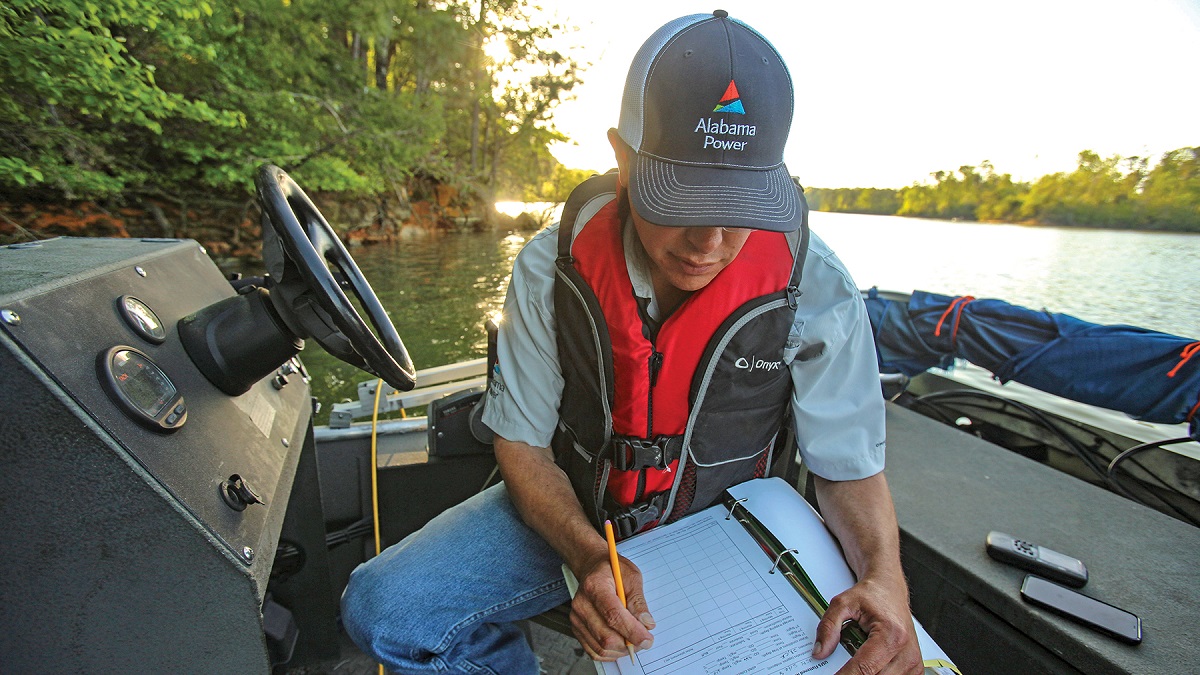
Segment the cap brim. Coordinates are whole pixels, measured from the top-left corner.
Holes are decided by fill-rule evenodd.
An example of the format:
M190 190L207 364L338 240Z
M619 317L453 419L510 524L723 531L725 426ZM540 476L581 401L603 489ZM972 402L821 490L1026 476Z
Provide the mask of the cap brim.
M676 164L656 159L647 155L635 154L628 187L632 206L642 218L654 224L666 226L712 226L750 228L789 233L800 227L804 217L804 202L785 165L766 170L738 169Z

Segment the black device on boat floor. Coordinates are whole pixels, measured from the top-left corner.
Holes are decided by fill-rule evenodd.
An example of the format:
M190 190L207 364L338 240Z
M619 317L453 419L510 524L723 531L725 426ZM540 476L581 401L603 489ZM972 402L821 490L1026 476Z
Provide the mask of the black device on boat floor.
M987 535L986 548L988 555L994 559L1077 588L1085 585L1088 579L1088 573L1084 564L1079 560L1061 553L993 530Z

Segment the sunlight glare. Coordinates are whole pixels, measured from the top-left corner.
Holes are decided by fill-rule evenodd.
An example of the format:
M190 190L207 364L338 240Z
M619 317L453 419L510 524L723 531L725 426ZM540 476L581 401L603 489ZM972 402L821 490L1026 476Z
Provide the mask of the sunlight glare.
M488 37L484 43L482 49L484 54L493 65L498 66L506 63L511 57L511 53L509 49L507 40L502 34L495 34Z

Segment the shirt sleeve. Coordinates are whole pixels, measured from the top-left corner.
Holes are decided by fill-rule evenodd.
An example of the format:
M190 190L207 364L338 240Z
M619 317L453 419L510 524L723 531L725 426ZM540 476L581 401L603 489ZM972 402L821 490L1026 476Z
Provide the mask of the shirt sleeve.
M792 406L798 446L803 462L813 473L830 480L856 480L873 475L884 469L886 443L885 438L884 409L872 332L860 292L836 255L813 233L804 273L796 321L784 356L792 358L790 366L793 383Z
M551 227L537 234L516 257L497 337L497 365L493 374L482 421L498 435L509 440L523 442L536 447L549 447L558 418L558 409L564 385L558 357L553 308L554 260L558 227Z

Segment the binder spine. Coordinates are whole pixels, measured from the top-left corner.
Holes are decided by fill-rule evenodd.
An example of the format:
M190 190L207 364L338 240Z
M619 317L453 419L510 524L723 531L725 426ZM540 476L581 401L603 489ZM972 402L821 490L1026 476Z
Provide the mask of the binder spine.
M726 491L721 502L729 509L726 519L735 519L740 522L768 557L774 561L769 573L774 574L778 568L818 617L823 617L828 609L828 602L796 558L796 549L787 549L745 506L749 498L735 499ZM840 642L852 656L863 646L868 636L866 632L855 620L848 620L842 623Z

